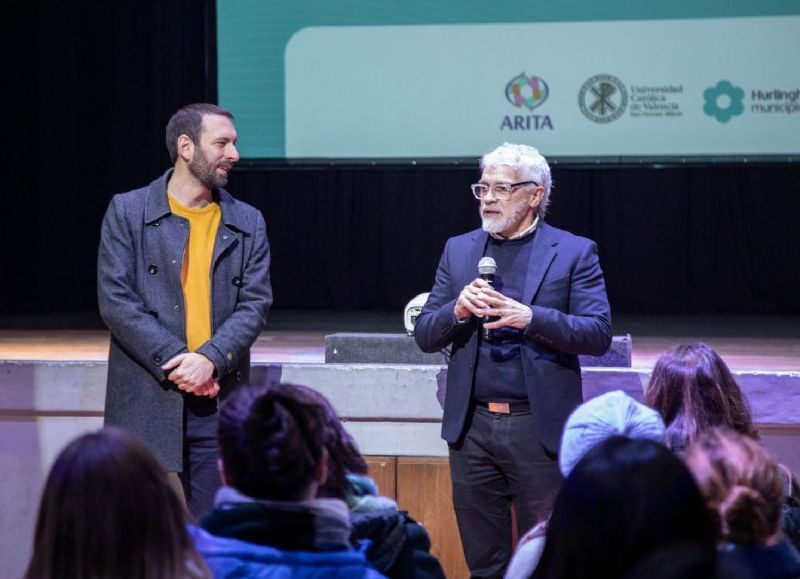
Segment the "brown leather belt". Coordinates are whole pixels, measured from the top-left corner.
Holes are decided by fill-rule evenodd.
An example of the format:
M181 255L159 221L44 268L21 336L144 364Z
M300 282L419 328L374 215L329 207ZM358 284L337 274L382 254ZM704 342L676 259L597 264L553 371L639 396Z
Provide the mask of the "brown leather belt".
M488 409L490 412L502 414L509 414L513 412L521 412L530 410L530 406L529 402L506 403L507 402L490 402L476 401L476 405Z

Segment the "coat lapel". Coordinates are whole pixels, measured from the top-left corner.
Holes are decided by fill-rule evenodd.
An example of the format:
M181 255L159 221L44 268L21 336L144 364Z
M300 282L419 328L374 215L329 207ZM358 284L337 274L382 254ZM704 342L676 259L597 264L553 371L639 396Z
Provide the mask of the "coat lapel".
M463 270L465 278L459 287L462 287L478 277L478 263L483 256L485 251L488 239L488 234L482 230L476 230L474 236L470 239L470 243L464 255Z
M524 299L523 303L531 304L551 264L557 253L557 246L558 242L551 233L550 227L541 220L533 239L527 276L523 295Z

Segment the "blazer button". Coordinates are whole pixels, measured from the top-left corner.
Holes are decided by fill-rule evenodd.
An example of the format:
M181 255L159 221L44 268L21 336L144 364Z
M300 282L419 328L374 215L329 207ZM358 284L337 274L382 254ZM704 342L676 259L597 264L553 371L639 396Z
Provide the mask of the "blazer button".
M160 364L162 361L162 357L159 355L157 354L153 356L153 359L156 364Z
M148 272L152 275L154 275L158 273L158 267L154 264L150 264L148 267Z
M232 280L233 285L239 288L241 288L243 284L241 279L238 277L234 277Z

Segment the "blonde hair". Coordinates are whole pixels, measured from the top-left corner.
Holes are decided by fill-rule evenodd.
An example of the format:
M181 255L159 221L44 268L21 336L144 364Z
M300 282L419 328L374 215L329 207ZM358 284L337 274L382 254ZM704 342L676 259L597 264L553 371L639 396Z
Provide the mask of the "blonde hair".
M763 544L780 530L782 506L785 500L785 491L777 463L759 443L751 438L726 428L717 427L702 433L688 450L685 460L696 479L717 524L719 538L726 542L746 544Z

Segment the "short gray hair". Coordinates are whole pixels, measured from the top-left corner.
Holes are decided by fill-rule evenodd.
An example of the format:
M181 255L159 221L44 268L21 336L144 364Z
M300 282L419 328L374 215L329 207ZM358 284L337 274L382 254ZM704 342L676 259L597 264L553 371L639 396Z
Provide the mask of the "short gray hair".
M537 209L538 216L544 219L550 200L550 193L552 186L552 180L549 166L544 156L542 156L536 148L526 145L513 144L507 142L481 156L480 165L481 170L491 167L507 166L516 169L524 180L533 180L544 188L542 200Z

